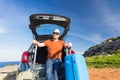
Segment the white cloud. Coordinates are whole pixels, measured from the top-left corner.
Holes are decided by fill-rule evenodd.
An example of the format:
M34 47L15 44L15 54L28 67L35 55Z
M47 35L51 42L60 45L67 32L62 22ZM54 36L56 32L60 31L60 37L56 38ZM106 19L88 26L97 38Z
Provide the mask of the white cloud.
M99 43L104 40L100 34L93 34L89 35L91 34L87 35L85 35L74 33L69 34L75 37L84 39L90 41L94 43Z
M28 28L25 26L30 24L27 23L29 22L29 18L26 14L24 9L16 5L14 4L16 3L8 2L10 1L6 2L3 0L1 1L0 2L1 4L2 2L0 9L1 13L0 14L0 34L8 33L17 32L21 31L25 29L24 27Z
M0 34L5 33L7 32L5 28L4 27L0 27Z
M21 57L22 54L17 54L19 53L14 54L9 52L7 53L0 53L0 62L5 61L20 61ZM8 55L9 55L9 56L8 57Z
M105 24L109 26L110 29L111 27L111 30L116 30L114 31L120 32L120 15L113 15L115 14L111 15L113 14L110 15L105 17L105 21L104 19Z
M3 0L4 1L0 1L1 4L2 2L0 9L1 13L0 14L0 22L3 22L1 23L8 25L5 27L12 27L10 26L14 27L16 27L14 26L21 24L19 25L25 24L29 22L28 19L29 21L29 16L28 18L27 13L25 9L17 5L13 2L12 1L8 2L10 1L7 2ZM23 27L22 25L21 27Z
M101 23L102 23L104 28L103 29L107 31L105 32L114 33L110 35L119 34L120 34L120 27L119 29L120 25L120 17L119 10L117 11L118 10L114 11L115 10L111 7L114 7L114 3L113 5L111 4L112 5L108 4L108 2L104 0L105 1L101 0L103 1L95 0L95 4L97 5L95 5L100 14L101 18L102 18Z

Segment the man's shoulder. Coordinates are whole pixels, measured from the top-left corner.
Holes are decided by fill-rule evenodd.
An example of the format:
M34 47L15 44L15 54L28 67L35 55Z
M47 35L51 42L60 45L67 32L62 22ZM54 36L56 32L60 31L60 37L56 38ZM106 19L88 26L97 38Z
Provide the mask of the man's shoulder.
M45 40L44 43L53 41L50 39L47 40Z
M62 40L59 40L60 43L66 43Z

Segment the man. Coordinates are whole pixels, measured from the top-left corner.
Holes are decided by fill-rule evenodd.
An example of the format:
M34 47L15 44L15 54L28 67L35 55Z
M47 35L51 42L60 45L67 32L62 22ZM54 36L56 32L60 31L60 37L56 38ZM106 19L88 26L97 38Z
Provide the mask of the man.
M61 61L62 55L62 49L63 47L70 48L72 47L72 44L70 43L68 44L63 41L58 39L60 37L60 33L59 29L55 29L52 34L53 38L54 39L47 40L42 43L40 43L35 40L34 40L31 42L39 47L43 47L46 46L48 51L48 57L46 63L46 68L47 80L58 80L58 72L61 64L59 64L63 61Z

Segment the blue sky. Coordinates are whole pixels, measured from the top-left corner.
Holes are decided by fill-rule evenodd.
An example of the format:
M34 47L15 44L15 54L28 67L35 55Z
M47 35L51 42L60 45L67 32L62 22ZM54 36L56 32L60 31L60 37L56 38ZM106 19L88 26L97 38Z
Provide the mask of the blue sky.
M120 0L0 0L0 61L17 61L21 59L22 52L27 50L31 44L32 40L32 34L28 26L29 24L29 16L32 14L41 13L52 14L56 14L66 16L70 18L71 20L70 26L70 30L67 35L66 42L72 42L73 44L72 50L73 49L77 53L83 54L89 47L96 45L105 40L112 37L116 37L119 36L120 32L120 7L119 2L120 4Z

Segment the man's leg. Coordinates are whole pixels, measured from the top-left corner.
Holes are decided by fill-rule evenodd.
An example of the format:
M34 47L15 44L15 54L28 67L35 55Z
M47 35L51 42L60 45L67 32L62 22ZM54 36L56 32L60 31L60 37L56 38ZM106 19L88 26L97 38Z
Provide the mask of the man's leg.
M53 70L53 66L54 62L52 59L47 59L46 66L46 70L47 80L54 80Z
M58 62L55 62L54 65L54 80L58 80L58 74L60 70L62 62L60 61L62 60L58 60Z

